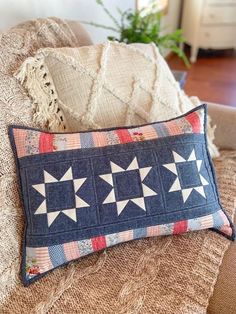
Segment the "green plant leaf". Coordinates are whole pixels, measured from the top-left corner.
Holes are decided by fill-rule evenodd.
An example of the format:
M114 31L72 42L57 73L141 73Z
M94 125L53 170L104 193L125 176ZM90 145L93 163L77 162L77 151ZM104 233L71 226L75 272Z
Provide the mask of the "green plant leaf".
M102 0L96 0L96 3L101 6L104 11L109 17L113 23L114 23L115 27L99 24L92 22L83 22L83 23L113 31L119 34L119 38L112 36L108 36L108 40L123 42L128 44L131 43L149 43L154 42L159 48L162 54L166 49L171 51L177 55L178 57L182 59L186 66L190 66L188 59L184 52L180 49L179 45L185 42L185 38L183 37L182 30L178 29L168 34L162 35L163 29L161 25L162 13L151 13L155 12L156 4L154 0L153 0L152 5L152 11L151 9L147 15L144 9L137 11L130 10L123 11L119 8L116 8L120 16L120 21L117 20L106 7Z

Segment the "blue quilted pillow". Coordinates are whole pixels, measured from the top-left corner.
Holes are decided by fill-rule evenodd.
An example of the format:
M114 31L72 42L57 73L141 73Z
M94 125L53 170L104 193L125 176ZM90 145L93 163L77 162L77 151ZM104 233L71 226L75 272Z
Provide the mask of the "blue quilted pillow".
M25 213L25 232L23 250L22 275L23 283L27 285L41 277L54 268L91 253L122 242L145 237L175 234L192 231L211 228L233 240L235 236L233 225L220 204L213 167L207 148L205 131L206 115L206 107L202 105L182 116L172 120L131 127L118 128L76 133L50 133L19 126L9 126L9 132L18 167Z

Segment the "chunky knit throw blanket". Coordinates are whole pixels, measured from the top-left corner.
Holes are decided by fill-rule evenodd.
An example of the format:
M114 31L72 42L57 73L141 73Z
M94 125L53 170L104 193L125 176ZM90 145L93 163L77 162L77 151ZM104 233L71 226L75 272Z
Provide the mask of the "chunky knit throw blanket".
M31 102L25 91L13 76L13 74L27 57L34 55L39 48L46 47L60 47L67 46L72 47L77 45L77 39L69 27L64 21L54 18L50 19L41 19L27 22L12 29L5 33L0 33L0 139L0 238L0 305L12 289L19 281L18 275L20 260L20 250L23 226L23 212L19 197L14 161L7 133L7 126L10 124L19 124L31 126L37 126L32 122L33 111Z
M1 140L0 145L0 299L0 312L5 314L24 313L97 313L105 314L116 313L166 313L205 313L209 298L212 293L222 259L230 242L223 237L211 231L204 231L171 237L153 238L130 242L81 259L57 270L45 277L28 288L23 287L19 279L20 251L23 227L23 217L22 206L20 202L13 158L7 134L7 124L16 124L33 125L31 102L24 90L12 75L24 60L35 53L39 47L48 47L75 46L77 42L75 37L66 23L57 19L45 19L27 23L0 36L0 104L1 108L0 123ZM236 173L236 163L230 155L226 153L215 161L223 205L231 216L233 211L233 198L236 193L236 188L231 179Z

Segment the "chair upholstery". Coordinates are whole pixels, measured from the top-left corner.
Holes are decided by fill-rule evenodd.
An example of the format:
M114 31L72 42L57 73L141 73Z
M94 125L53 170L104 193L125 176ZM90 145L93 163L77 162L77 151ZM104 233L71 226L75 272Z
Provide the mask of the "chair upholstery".
M86 46L91 45L93 44L91 39L88 33L82 25L77 21L68 20L67 22L77 39L78 41L78 46Z
M210 300L208 308L208 314L234 314L236 311L236 273L235 269L236 261L236 242L232 243L224 256L217 281L214 290L213 295ZM234 221L236 224L236 216Z
M212 123L216 125L215 136L215 143L219 148L224 149L232 149L236 150L236 108L221 105L207 102L208 106L208 111L210 116L212 120Z

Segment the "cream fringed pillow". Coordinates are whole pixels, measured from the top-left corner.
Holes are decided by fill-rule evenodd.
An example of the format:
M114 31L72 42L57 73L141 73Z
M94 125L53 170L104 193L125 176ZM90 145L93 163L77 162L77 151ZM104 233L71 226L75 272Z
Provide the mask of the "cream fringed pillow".
M182 114L200 104L200 102L193 103L190 98L185 95L174 78L165 61L154 44L144 45L140 44L134 45L129 45L113 42L108 42L104 44L77 48L52 48L40 49L34 58L29 58L24 62L16 75L26 88L34 103L35 108L34 119L43 127L47 126L52 131L80 131L90 129L132 125L169 119ZM214 130L208 125L209 146L212 157L218 154L216 146L212 142L214 138Z

